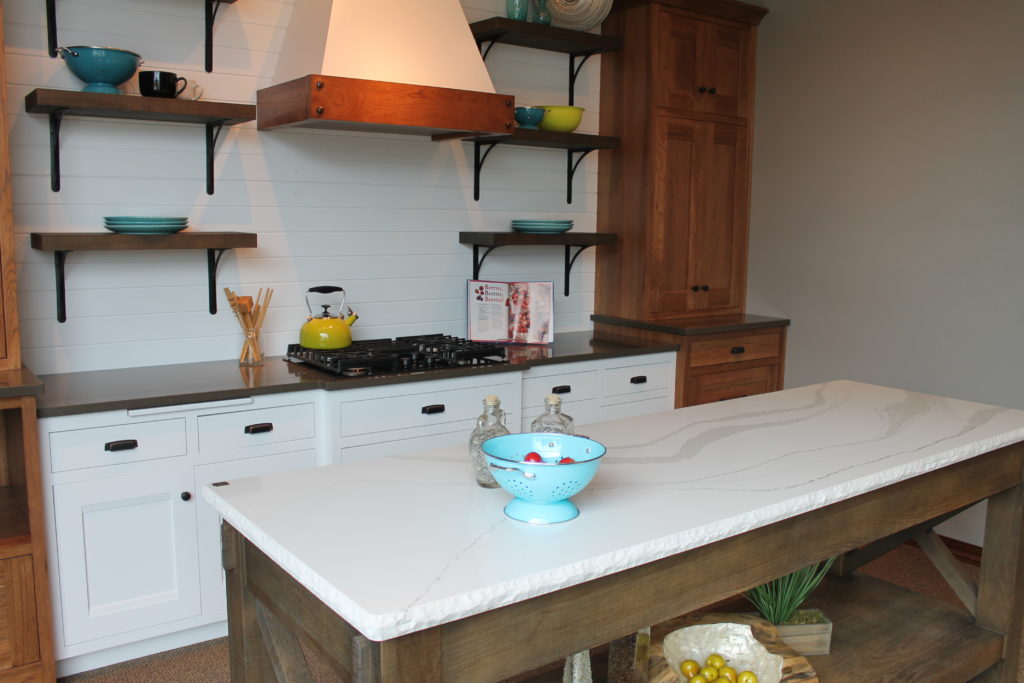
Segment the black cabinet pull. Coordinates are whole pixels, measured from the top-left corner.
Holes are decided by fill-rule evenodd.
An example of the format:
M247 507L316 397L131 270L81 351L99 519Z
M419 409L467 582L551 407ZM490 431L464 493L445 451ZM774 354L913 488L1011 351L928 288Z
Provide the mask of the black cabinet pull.
M691 289L693 292L697 292L700 291L700 286L698 285L693 285L692 284Z
M265 423L257 423L245 426L244 431L245 434L256 434L269 432L273 431L273 423L267 422Z
M434 404L421 407L421 413L427 415L443 413L445 410L445 404Z
M731 348L730 352L736 355L741 354L745 352L745 347L743 346L736 346Z
M642 375L640 376L635 376L629 379L630 383L635 385L639 384L643 384L647 382L647 377Z
M698 88L698 92L703 94L703 93L707 92L707 88L704 86L702 86Z
M709 94L714 95L718 92L717 91L715 87L711 87L708 91Z
M192 496L191 492L185 491L180 494L180 496L182 500L187 502L187 501L191 500Z
M551 392L553 394L565 394L571 392L571 385L560 385L552 387Z
M707 285L702 285L701 288L701 290L706 292L710 290L710 287Z
M112 452L117 451L129 450L137 448L139 444L136 439L128 439L124 440L113 441L105 443L104 450Z

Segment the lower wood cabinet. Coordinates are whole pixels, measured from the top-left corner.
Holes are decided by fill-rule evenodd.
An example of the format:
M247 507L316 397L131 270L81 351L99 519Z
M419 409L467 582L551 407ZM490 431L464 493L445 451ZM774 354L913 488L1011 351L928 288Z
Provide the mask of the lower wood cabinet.
M40 661L41 657L38 629L39 622L36 607L33 555L22 555L0 560L0 680L6 680L5 674Z

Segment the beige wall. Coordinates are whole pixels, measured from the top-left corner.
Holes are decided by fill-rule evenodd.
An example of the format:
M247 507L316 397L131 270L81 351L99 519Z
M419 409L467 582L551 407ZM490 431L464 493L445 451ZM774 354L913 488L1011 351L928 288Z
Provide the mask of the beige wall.
M786 385L795 386L836 378L859 380L1024 409L1024 87L1020 86L1024 67L1024 4L1017 0L761 0L770 10L760 29L748 305L751 312L792 317L787 362ZM972 525L958 536L974 537Z

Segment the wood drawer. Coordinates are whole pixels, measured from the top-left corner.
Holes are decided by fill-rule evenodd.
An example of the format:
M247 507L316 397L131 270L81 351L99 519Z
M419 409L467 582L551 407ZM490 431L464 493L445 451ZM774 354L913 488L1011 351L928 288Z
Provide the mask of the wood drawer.
M49 433L50 467L52 472L57 472L114 465L130 462L185 456L187 452L185 418L172 419L53 432Z
M545 396L553 394L559 395L565 405L598 398L600 394L600 374L595 371L569 373L539 377L526 378L523 382L523 408L543 407Z
M701 339L694 339L690 344L689 364L691 368L773 358L780 356L782 348L782 338L779 330L763 334L751 334Z
M770 364L754 367L697 375L688 379L685 395L684 406L689 406L726 400L775 391L781 388L781 364Z
M198 416L199 450L208 453L313 438L315 434L315 407L313 402L293 405L253 409Z

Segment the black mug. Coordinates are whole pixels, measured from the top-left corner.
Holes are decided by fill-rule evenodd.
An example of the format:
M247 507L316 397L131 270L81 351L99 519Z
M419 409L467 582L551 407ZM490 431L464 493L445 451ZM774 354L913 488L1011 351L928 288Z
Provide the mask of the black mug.
M139 71L138 76L140 95L152 97L174 98L181 94L187 86L187 80L183 77L178 77L174 72L160 71Z

